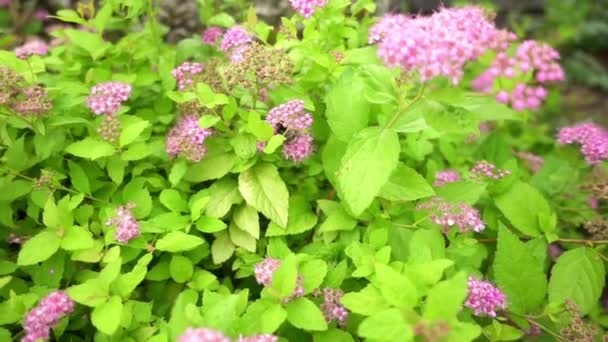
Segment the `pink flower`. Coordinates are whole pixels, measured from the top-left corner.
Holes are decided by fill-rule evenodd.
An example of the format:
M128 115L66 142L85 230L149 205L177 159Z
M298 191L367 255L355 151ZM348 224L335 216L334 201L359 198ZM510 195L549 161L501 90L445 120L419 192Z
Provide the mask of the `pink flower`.
M237 341L238 342L278 342L278 337L274 335L268 334L259 334L261 335L257 335L246 337L241 336Z
M195 75L202 73L204 69L203 65L199 63L184 62L176 68L172 70L172 75L176 80L178 84L178 89L183 90L189 86L193 84Z
M571 144L581 144L581 153L584 155L587 162L592 165L596 164L608 158L608 132L598 125L591 123L583 123L572 126L561 128L558 134L558 142L560 145Z
M266 117L266 121L274 127L275 131L282 128L289 130L301 131L310 128L313 122L313 119L311 115L304 110L304 100L292 100L288 102L275 107L271 109Z
M230 338L227 337L221 333L221 332L205 328L189 328L178 338L178 342L231 342Z
M341 289L335 290L328 288L318 289L313 292L314 295L318 297L323 297L324 303L320 306L327 323L330 323L334 321L338 322L338 325L345 328L349 314L348 310L340 303L341 298L343 297L344 293Z
M471 170L471 172L475 177L480 178L486 177L488 178L497 180L505 177L511 174L510 170L505 170L497 168L495 165L484 160L480 161L477 161L475 165Z
M417 71L423 82L438 76L448 77L454 85L460 82L465 64L478 58L488 50L504 50L515 37L512 33L498 30L486 16L481 8L473 7L464 7L460 8L443 8L431 16L405 17L392 15L376 24L370 31L369 42L378 42L378 54L385 64L391 67L399 67L406 71Z
M267 256L264 260L258 263L254 267L254 272L256 279L257 283L267 287L271 286L273 275L275 271L279 268L281 264L281 260L275 259ZM304 292L303 279L299 274L296 281L296 287L293 293L289 297L285 299L285 302L291 301L294 298L303 296Z
M12 0L0 0L0 8L7 7L12 3Z
M430 200L417 205L417 210L428 210L432 213L429 218L431 222L440 225L446 233L451 227L457 227L461 233L469 231L480 232L485 229L485 224L482 220L478 211L474 208L464 203L456 204L449 203L439 197L435 197Z
M169 132L166 143L166 151L169 156L173 158L180 155L191 161L200 161L207 151L204 142L213 132L209 129L201 128L198 123L198 117L195 115L188 115L181 118L173 128Z
M126 206L121 206L116 209L116 217L108 220L106 224L109 226L112 225L116 226L115 239L119 242L124 244L128 243L132 239L138 237L140 234L140 227L139 223L132 214L131 211L135 206L131 204Z
M48 53L49 47L45 42L39 39L33 39L14 49L15 54L18 58L25 59L33 55L45 55Z
M478 316L486 315L492 317L496 317L496 311L500 309L506 309L506 297L499 289L495 287L489 282L479 280L471 276L468 281L468 297L464 305L473 310L475 315Z
M445 171L440 171L436 173L435 177L434 186L442 186L448 183L450 183L457 182L461 180L460 174L457 171L453 170L443 170Z
M588 202L591 209L597 209L599 206L599 199L593 196L589 196Z
M54 291L42 299L36 307L30 310L25 319L24 326L25 335L21 342L35 342L39 340L48 340L50 333L50 329L58 323L60 319L69 314L74 310L75 303L62 291Z
M283 144L283 152L285 159L294 161L295 163L299 163L308 158L312 154L314 149L312 136L308 134L300 134L302 135L297 135L288 141Z
M309 18L313 15L317 8L322 8L327 4L327 0L289 0L293 8L305 18Z
M212 45L216 44L218 40L223 34L223 30L219 27L212 26L203 31L202 35L202 39L203 43L210 45Z
M516 152L516 154L519 158L525 162L527 166L533 173L537 173L543 165L545 161L543 158L537 155L527 152Z
M227 52L231 49L237 47L244 45L247 45L252 42L252 39L248 32L243 28L239 26L235 26L226 31L225 33L220 47L222 51Z
M128 100L132 90L131 86L125 83L112 81L96 84L91 90L91 92L86 101L88 106L95 115L99 115L103 114L108 115L114 115L119 110L122 103Z
M44 9L39 9L34 12L34 17L39 20L41 21L45 21L49 19L48 18L49 12Z

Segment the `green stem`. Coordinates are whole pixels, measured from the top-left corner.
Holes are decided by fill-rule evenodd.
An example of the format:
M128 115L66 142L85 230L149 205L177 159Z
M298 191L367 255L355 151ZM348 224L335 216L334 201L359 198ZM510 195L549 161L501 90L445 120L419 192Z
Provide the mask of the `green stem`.
M425 87L424 82L421 86L419 91L415 97L415 98L402 108L398 109L397 113L395 115L388 124L386 128L392 128L397 122L401 115L407 111L410 107L421 99L424 92Z
M526 320L529 324L534 325L540 328L549 334L556 338L557 341L561 341L568 342L568 340L564 338L559 334L548 328L529 316L527 315L523 315L512 312L508 313L517 316Z

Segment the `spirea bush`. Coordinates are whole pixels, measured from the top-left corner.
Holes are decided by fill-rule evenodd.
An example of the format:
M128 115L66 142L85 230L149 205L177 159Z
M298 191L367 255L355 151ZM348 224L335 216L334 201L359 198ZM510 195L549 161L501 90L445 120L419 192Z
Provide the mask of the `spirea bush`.
M195 342L238 341L502 341L532 339L563 341L600 341L608 325L604 299L607 223L603 217L608 191L604 160L608 159L608 132L592 121L564 127L547 127L542 104L560 105L556 83L565 79L556 50L542 42L524 39L495 26L492 13L477 7L443 8L428 16L396 14L375 18L373 0L291 0L295 15L274 28L258 20L252 8L238 20L201 1L201 18L207 27L201 34L168 46L162 39L167 30L155 20L155 3L147 0L107 0L85 11L60 10L54 18L65 23L44 39L30 40L10 51L0 50L0 340Z

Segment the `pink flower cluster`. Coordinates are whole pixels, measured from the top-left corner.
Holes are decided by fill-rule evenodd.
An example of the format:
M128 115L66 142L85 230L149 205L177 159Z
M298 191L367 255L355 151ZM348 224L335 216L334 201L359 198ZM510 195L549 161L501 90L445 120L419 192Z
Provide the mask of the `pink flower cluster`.
M322 8L327 4L327 0L289 0L293 8L305 18L310 18L315 12L317 8Z
M223 37L220 49L228 54L228 56L233 63L238 63L244 61L244 53L245 51L253 40L249 33L243 28L239 26L235 26L226 31Z
M176 80L178 84L178 89L183 90L194 83L194 76L203 72L204 68L203 64L197 63L184 62L176 68L172 70L172 75Z
M434 186L442 186L448 183L450 183L457 182L461 180L460 173L459 175L458 171L452 170L443 170L445 171L440 171L436 173L435 177Z
M267 287L271 286L273 275L275 271L279 268L281 264L281 260L275 259L267 256L264 260L258 263L254 267L254 272L256 279L257 283ZM296 283L296 287L292 295L285 299L286 302L290 301L295 298L303 296L304 292L303 279L299 274Z
M14 49L15 54L18 58L25 59L33 55L40 55L42 56L48 54L49 46L45 42L39 39L33 39Z
M198 121L198 117L195 115L185 115L177 123L169 132L166 143L166 151L169 156L173 158L180 155L189 160L197 162L200 161L207 151L206 147L204 145L205 139L212 135L212 131L210 129L200 128Z
M116 209L116 217L109 219L106 223L106 225L110 226L112 225L116 227L115 238L118 242L125 244L129 242L130 240L139 236L140 234L140 227L139 223L130 211L136 206L133 204L129 204L125 206L121 206Z
M22 342L35 342L41 340L46 341L50 335L50 329L58 323L60 319L69 314L74 310L75 304L63 291L54 291L42 299L36 307L29 311L25 319L24 326L25 335L22 339Z
M4 7L8 7L11 4L12 0L0 0L0 8Z
M471 172L474 177L481 178L487 177L488 178L497 180L505 177L511 174L510 170L502 169L496 167L495 165L484 160L483 160L475 162L476 163L471 170Z
M323 289L317 289L312 293L317 297L323 297L324 301L322 305L321 304L321 309L325 318L328 323L336 321L340 327L345 327L346 325L349 314L348 310L340 303L340 300L345 293L340 289L336 290L329 288L325 288Z
M313 139L311 135L306 132L312 126L313 118L311 114L304 110L304 100L293 100L275 107L271 109L266 117L266 121L272 125L275 133L281 133L285 135L287 139L283 146L283 151L284 157L288 160L292 160L297 163L301 162L310 156L313 152Z
M464 305L473 310L475 315L479 316L486 315L492 317L496 317L496 311L500 309L506 309L506 297L501 291L489 282L480 280L473 277L470 277L468 281L468 297Z
M406 71L418 71L423 82L438 76L446 76L455 84L459 83L466 63L475 60L490 49L497 50L505 50L511 41L515 40L515 35L511 33L497 29L481 8L473 7L463 7L459 8L443 8L430 16L407 17L391 15L371 28L369 39L372 43L378 43L378 55L388 66L401 68Z
M428 210L432 212L429 218L432 222L441 226L446 232L454 226L458 228L460 232L465 232L469 231L480 232L485 229L485 225L480 216L479 212L474 208L464 203L456 204L449 203L439 197L435 197L430 200L417 205L417 210Z
M87 105L95 115L99 115L103 114L108 115L114 115L119 109L122 103L128 100L132 90L132 87L128 84L120 82L111 81L109 82L99 83L92 88L90 94L87 98Z
M604 160L608 159L608 132L603 128L593 123L581 123L572 126L561 128L558 134L558 143L562 145L569 144L581 144L581 153L584 155L587 162L592 165L596 164Z
M525 162L527 166L533 173L537 173L541 168L544 164L545 160L540 156L533 154L534 153L524 152L520 151L515 153L517 157L518 157L523 161Z
M222 333L218 331L206 328L189 328L178 338L178 342L230 342L233 341ZM258 335L246 337L241 336L234 342L278 342L278 338L276 336L269 334L262 334Z
M217 43L218 39L220 39L223 34L223 30L219 27L211 26L203 31L201 37L202 35L202 40L204 44L210 45L214 45Z
M549 82L560 81L564 80L564 73L558 62L559 58L559 53L547 44L531 40L521 43L513 57L508 56L506 52L499 52L491 66L472 82L472 88L480 92L493 93L495 80L500 77L510 79L530 73L534 76L536 83L541 84ZM509 104L516 110L530 109L535 110L539 108L547 96L547 90L542 86L532 86L520 81L512 90L500 89L496 95L496 100L501 103Z

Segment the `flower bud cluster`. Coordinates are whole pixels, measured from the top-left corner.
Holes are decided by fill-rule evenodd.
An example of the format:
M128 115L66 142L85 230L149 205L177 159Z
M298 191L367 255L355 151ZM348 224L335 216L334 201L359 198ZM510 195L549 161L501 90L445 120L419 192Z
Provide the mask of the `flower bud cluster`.
M503 309L503 310L507 308L506 297L502 291L489 282L480 280L473 277L469 277L468 284L468 297L465 302L465 306L473 310L476 316L482 316L484 315L492 317L496 317L496 311Z
M35 342L41 340L46 341L50 336L50 330L58 323L60 319L69 314L74 310L75 304L64 291L54 291L42 299L36 307L30 310L25 319L24 326L25 335L22 339L22 342Z
M321 311L322 311L326 321L329 323L336 321L340 327L346 327L347 321L349 315L349 311L340 303L340 299L343 297L344 293L341 289L336 290L329 288L324 288L322 289L316 289L313 293L314 296L323 298L323 303L321 306Z
M293 66L285 51L281 49L270 48L256 42L247 46L247 49L242 52L242 60L238 63L233 65L227 70L225 75L227 84L231 87L235 87L239 85L245 88L251 88L256 87L260 88L271 87L281 84L287 84L291 83L291 75L293 71Z
M584 228L591 236L593 240L608 240L608 219L597 218L590 221L588 221L584 224Z
M52 108L52 103L45 88L38 86L28 86L23 78L11 69L4 67L0 67L0 106L5 106L9 108L14 112L22 116L40 116L49 112Z
M178 86L178 90L183 90L193 84L195 76L203 72L204 68L203 64L197 63L185 62L176 68L172 70L172 76L176 79Z
M108 115L114 115L119 109L122 103L128 100L132 90L132 88L129 84L111 81L112 82L105 82L97 84L91 89L91 93L87 98L87 104L90 109L95 115L99 115L103 114Z
M543 166L545 161L542 157L532 153L528 152L519 151L514 154L523 161L526 165L533 173L537 173L542 167Z
M560 145L571 144L581 144L581 152L585 157L588 164L593 165L602 161L608 159L608 131L601 127L593 123L580 123L572 126L561 128L558 133L558 142Z
M477 161L475 165L471 170L472 175L477 178L483 178L485 177L496 180L503 178L511 174L510 170L505 170L497 168L495 165L484 160L480 160L482 161Z
M595 338L598 334L598 328L591 323L586 323L583 319L578 306L573 302L568 300L565 305L567 311L571 317L570 323L561 329L560 333L561 337L568 341L577 342L582 342L595 341Z
M125 244L140 235L140 227L139 223L133 215L131 211L135 206L134 204L129 204L125 206L121 206L116 209L116 217L109 219L106 223L106 225L110 226L112 225L116 227L115 238L118 242Z
M178 156L182 156L187 159L196 162L200 161L207 151L204 143L207 138L212 135L211 129L201 128L198 123L199 119L197 115L186 115L179 119L177 123L169 132L166 142L166 151L169 156L173 158Z
M452 170L444 170L436 173L435 178L433 185L437 187L438 186L442 186L448 183L450 183L457 182L461 180L461 177L458 171Z
M206 328L187 328L182 335L178 338L177 342L231 342L234 341L219 331ZM278 337L270 334L260 334L259 335L249 336L247 337L241 336L233 342L278 342Z
M279 268L281 264L281 260L275 259L267 256L264 260L258 263L254 267L254 272L256 279L257 283L267 287L271 286L273 276L275 271ZM304 280L302 276L298 274L296 282L296 287L293 292L289 297L285 299L285 302L291 301L293 299L304 295L304 289L303 284Z
M204 44L211 45L215 45L222 36L223 35L223 31L220 27L212 26L204 30L201 35L202 40Z
M43 56L48 53L49 47L45 42L39 39L33 39L14 49L15 54L18 58L22 59L26 59L33 55L39 55Z
M414 335L422 337L424 342L436 342L443 341L449 335L451 328L447 322L443 321L425 322L422 321L417 323L414 327Z
M253 40L249 33L243 28L239 26L234 26L226 31L223 37L220 49L228 54L229 59L234 63L241 63L244 59L244 53L252 42Z
M432 212L429 217L430 221L441 226L444 231L446 232L453 227L457 227L461 233L469 231L480 232L485 229L485 225L480 216L479 212L474 208L465 203L455 204L447 202L439 197L434 197L428 201L417 204L417 210L426 210Z
M292 100L271 109L266 117L266 121L273 127L275 134L280 133L286 135L286 140L283 145L283 154L285 159L294 161L295 163L299 163L306 159L312 154L314 149L312 136L307 132L312 125L313 119L311 114L304 110L304 100Z
M319 8L323 8L327 4L327 0L289 0L293 8L301 15L306 18L310 18L315 12Z

